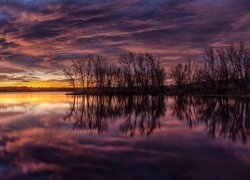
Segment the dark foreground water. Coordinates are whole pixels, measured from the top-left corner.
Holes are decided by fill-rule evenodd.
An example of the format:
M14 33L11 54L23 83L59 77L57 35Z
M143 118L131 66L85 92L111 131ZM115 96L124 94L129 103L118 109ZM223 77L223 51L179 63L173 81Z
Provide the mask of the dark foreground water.
M139 96L129 97L113 97L95 96L73 97L58 93L13 93L11 94L0 94L0 179L97 179L225 179L250 179L250 98L244 97L240 98L204 97L143 97Z

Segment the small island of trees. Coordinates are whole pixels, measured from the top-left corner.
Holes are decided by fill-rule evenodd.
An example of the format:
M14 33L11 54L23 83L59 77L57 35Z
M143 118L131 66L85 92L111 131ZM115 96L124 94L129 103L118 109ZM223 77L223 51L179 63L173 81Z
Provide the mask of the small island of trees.
M73 94L97 94L101 95L124 94L171 94L169 95L181 94L249 94L250 74L250 47L242 43L236 43L228 46L218 47L211 47L205 50L203 61L195 63L192 59L188 59L185 63L179 64L173 67L167 73L159 59L156 59L151 53L135 53L131 52L126 54L120 55L119 60L117 64L109 64L106 57L98 55L87 56L76 58L72 60L72 66L64 69L68 81L73 89ZM167 79L170 79L172 85L166 84Z

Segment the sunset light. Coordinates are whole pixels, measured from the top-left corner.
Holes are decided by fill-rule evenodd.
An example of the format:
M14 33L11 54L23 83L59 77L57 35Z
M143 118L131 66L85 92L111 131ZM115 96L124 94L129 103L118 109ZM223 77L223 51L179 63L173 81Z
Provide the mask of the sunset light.
M0 0L0 179L55 180L62 179L97 180L187 180L191 179L204 180L250 180L250 174L250 0Z

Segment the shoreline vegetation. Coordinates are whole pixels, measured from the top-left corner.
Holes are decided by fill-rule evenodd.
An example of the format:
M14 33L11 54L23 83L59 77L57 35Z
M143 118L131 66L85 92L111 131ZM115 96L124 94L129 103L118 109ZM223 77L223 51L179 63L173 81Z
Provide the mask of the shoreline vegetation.
M69 86L56 88L54 87L42 87L38 88L30 87L0 87L0 92L52 92L59 91L66 92L70 95L172 95L218 95L239 96L250 95L250 47L242 43L235 43L228 46L216 47L211 47L205 50L202 61L194 61L189 58L186 62L178 64L167 71L161 63L160 59L155 58L151 53L135 53L131 52L120 55L116 63L111 64L106 57L99 55L90 55L76 58L72 60L72 64L68 67L64 69L65 79L69 84ZM168 84L165 82L172 82Z
M131 95L147 95L158 96L156 95L165 96L173 96L177 95L186 96L249 96L250 98L250 89L249 87L240 89L229 89L225 92L221 93L217 92L216 89L210 89L193 87L189 85L181 87L181 88L177 86L173 85L168 85L170 86L165 86L162 91L159 92L158 90L153 91L149 92L145 91L142 89L135 89L132 91L128 89L120 88L122 89L114 88L107 88L103 89L95 88L88 88L78 89L78 93L73 93L74 89L70 88L43 88L21 87L15 87L5 88L7 87L1 88L0 86L0 93L11 92L9 93L28 92L64 92L68 95L105 95L109 96L116 95L120 95L124 96Z
M177 95L190 96L250 96L250 88L237 89L229 89L225 92L217 92L216 90L212 89L199 88L187 86L180 88L176 86L168 86L164 87L163 91L158 91L158 90L150 92L145 91L141 89L136 89L132 91L127 89L123 89L113 88L108 89L89 88L85 88L76 93L72 93L72 92L68 93L68 95L109 95L107 96L114 95L150 95L154 96L158 95L163 96L173 96Z
M203 57L203 61L196 63L190 58L185 62L177 65L173 67L167 72L162 65L159 60L149 53L135 53L131 52L120 56L117 64L109 64L106 57L98 55L79 57L72 60L72 65L64 70L69 86L73 89L70 95L250 95L250 47L242 43L236 43L228 46L216 47L211 47L205 50ZM167 80L172 81L171 85L166 84Z
M142 89L135 89L132 91L128 89L122 88L121 89L115 88L106 88L102 89L96 88L86 88L78 89L77 93L74 93L74 89L72 88L59 88L51 87L47 88L19 87L0 87L0 93L11 92L15 93L16 92L64 92L68 95L109 95L107 96L114 95L151 95L156 96L154 95L167 96L184 95L191 96L250 96L250 88L246 87L241 89L234 89L236 88L229 89L225 92L221 93L217 92L216 89L208 89L201 87L196 87L193 85L185 85L181 87L174 85L167 85L169 86L164 86L162 90L160 91L159 92L157 87L154 91L153 87L150 93Z

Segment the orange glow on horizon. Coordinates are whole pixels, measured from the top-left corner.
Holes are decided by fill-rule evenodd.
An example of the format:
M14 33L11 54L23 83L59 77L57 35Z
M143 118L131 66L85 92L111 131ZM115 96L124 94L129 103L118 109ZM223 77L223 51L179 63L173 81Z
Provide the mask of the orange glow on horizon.
M37 81L21 82L15 82L9 81L11 82L2 82L0 83L0 87L24 87L41 88L49 88L51 87L56 88L65 87L69 87L69 83L67 82L50 81Z

